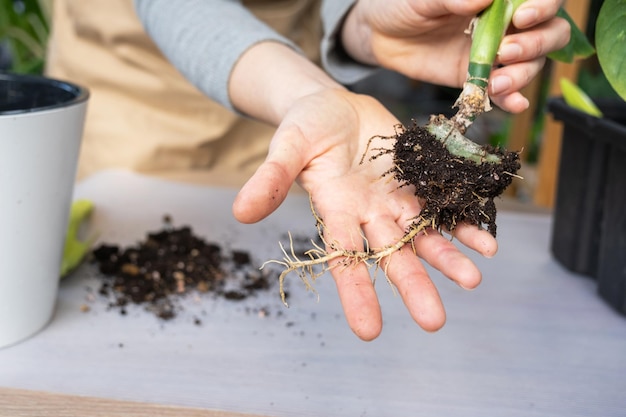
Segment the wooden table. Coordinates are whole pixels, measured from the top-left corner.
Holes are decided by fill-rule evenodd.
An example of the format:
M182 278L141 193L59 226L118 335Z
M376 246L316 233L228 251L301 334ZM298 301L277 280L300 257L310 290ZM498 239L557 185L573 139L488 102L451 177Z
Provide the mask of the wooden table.
M290 309L281 304L276 290L239 302L199 297L185 299L183 312L172 322L161 322L141 308L129 309L127 316L108 310L106 303L95 295L97 284L92 265L86 265L61 282L57 310L49 326L30 339L0 352L0 416L114 416L240 416L245 413L260 416L522 416L626 416L626 319L613 311L597 296L594 281L565 272L549 255L550 216L502 212L499 217L499 254L488 261L470 253L484 273L483 283L476 291L466 292L433 271L434 279L447 306L448 322L442 331L428 335L413 323L401 302L381 275L376 283L385 319L383 334L371 343L360 342L347 328L330 276L321 277L316 284L319 300L293 276L289 278ZM128 244L138 241L147 231L159 229L163 214L170 214L177 225L190 224L199 235L230 248L250 250L259 262L281 257L278 241L289 231L300 236L315 236L306 195L294 195L270 218L256 225L237 225L229 211L235 190L179 184L120 171L103 172L79 184L75 196L93 199L97 208L90 229L98 231L100 241ZM80 310L85 304L91 308L87 313ZM193 323L200 316L202 325Z

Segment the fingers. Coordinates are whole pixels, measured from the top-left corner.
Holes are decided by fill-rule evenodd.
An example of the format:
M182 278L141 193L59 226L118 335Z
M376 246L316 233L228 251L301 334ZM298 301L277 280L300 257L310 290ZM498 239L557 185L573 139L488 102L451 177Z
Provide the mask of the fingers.
M506 111L513 113L519 113L527 109L530 103L519 91L526 87L532 79L541 69L543 60L522 63L494 70L489 81L489 95L495 104Z
M270 161L266 161L260 166L252 177L242 188L238 194L233 204L233 215L239 222L247 224L258 222L276 210L286 197L289 189L287 182L292 183L294 180L288 180L289 176L284 168L281 164Z
M551 52L562 48L568 43L570 36L570 28L569 23L565 20L560 18L556 18L525 31L507 35L502 41L498 53L498 62L505 65L517 62L521 62L533 60L544 56Z
M382 316L377 296L370 276L370 272L365 264L352 262L347 258L338 258L328 264L332 267L331 273L335 281L338 293L348 325L357 336L363 340L367 341L375 339L380 333L382 329ZM328 212L323 214L326 222L325 238L330 247L326 249L330 252L338 250L352 250L363 251L363 239L359 225L353 217L344 212Z
M460 242L465 246L488 258L492 258L497 253L498 245L496 240L490 233L475 226L465 224L461 224L457 226L452 234L454 238Z
M446 1L433 2L413 1L414 5L411 6L416 10L419 10L426 16L432 17L437 16L451 14L462 16L474 16L489 6L492 2L492 0L444 0Z
M235 218L239 221L247 224L259 221L271 214L283 202L296 178L306 164L304 157L305 153L297 145L302 143L300 139L301 134L298 129L280 126L274 137L265 162L260 166L252 177L242 188L234 201L232 210Z
M513 25L519 29L525 29L547 21L553 18L561 5L562 1L554 0L549 1L543 0L526 0L516 11L512 18Z
M460 252L450 240L433 230L429 230L426 234L421 234L414 239L414 247L417 255L439 271L465 289L474 289L481 283L482 276L479 270L470 259Z
M382 328L382 315L375 290L368 270L365 264L361 263L354 265L338 265L333 268L331 272L334 278L340 300L349 326L356 336L365 341L371 341L380 335ZM342 260L335 260L334 263L342 262Z
M380 264L381 269L395 286L411 316L420 327L427 331L437 331L445 324L446 317L444 308L438 292L419 258L413 252L410 243L382 260ZM398 241L404 234L404 230L398 226L394 220L382 218L365 224L363 228L369 240L370 247L378 249L384 248Z
M570 27L568 22L560 18L552 18L558 7L558 2L541 2L536 6L529 0L524 5L525 12L518 9L518 13L524 12L518 19L532 29L526 30L508 35L503 40L500 46L497 59L502 67L494 70L490 79L489 92L495 104L507 111L514 113L518 113L528 108L529 104L527 99L519 92L525 87L536 77L544 66L547 54L565 46L569 40L570 32ZM545 22L541 19L550 19Z
M516 91L511 93L498 96L492 95L491 98L494 103L499 107L504 110L508 112L517 114L522 112L527 109L530 105L530 101L519 92Z
M381 260L380 268L397 289L408 311L417 324L427 331L437 331L445 324L446 316L442 301L436 288L419 258L421 258L463 288L474 289L480 284L482 277L481 272L471 260L457 249L451 241L432 229L429 233L420 235L414 239L413 245L408 244ZM382 318L375 290L370 277L370 272L363 263L357 264L346 262L346 257L333 261L337 263L332 271L348 323L356 335L364 340L371 340L377 337L382 329ZM399 241L405 233L393 219L381 219L364 224L363 231L367 236L370 249L380 250ZM496 254L498 244L489 233L474 226L460 225L455 231L455 237L462 243L488 258ZM327 230L335 230L331 251L340 248L352 250L363 250L361 234L355 228L351 229L344 224L334 223L332 227L327 226ZM334 221L341 216L327 216ZM353 230L352 235L346 230ZM349 221L347 215L344 220Z
M529 101L519 92L529 84L532 80L541 71L546 59L542 57L531 61L509 65L495 70L492 73L489 82L489 94L494 103L505 110L514 113L518 113L529 107Z
M413 319L426 331L436 331L445 324L446 314L439 294L420 259L425 261L464 289L475 289L482 281L482 274L475 264L453 244L450 240L434 230L430 230L415 237L412 245L408 244L381 262L380 266L387 276L396 287ZM406 229L406 222L401 219L394 221L388 217L366 223L363 227L371 247L379 250L396 242L403 236ZM470 225L459 225L455 230L454 236L460 242L484 256L493 257L497 251L497 243L494 237L486 231Z

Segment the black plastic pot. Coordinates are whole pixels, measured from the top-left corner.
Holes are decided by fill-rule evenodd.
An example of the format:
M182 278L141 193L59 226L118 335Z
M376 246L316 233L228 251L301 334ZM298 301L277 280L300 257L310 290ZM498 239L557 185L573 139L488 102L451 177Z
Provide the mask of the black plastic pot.
M626 314L626 103L620 100L602 101L597 102L605 117L595 118L570 107L560 97L548 101L548 107L555 119L563 122L563 133L551 246L554 257L568 270L597 279L599 294L620 312Z

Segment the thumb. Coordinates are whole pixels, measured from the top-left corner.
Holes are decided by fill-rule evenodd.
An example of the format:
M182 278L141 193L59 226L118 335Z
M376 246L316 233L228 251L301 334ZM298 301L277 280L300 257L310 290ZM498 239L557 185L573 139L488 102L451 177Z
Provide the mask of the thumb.
M461 16L471 16L477 14L487 8L494 0L475 0L469 1L447 0L440 2L433 2L429 5L432 7L440 7L439 13L446 14L453 14Z
M240 222L248 224L258 222L276 210L284 200L297 177L307 163L305 157L306 153L299 144L304 143L300 130L296 128L285 128L279 127L272 140L267 158L259 167L254 174L241 189L234 202L232 210L235 218Z

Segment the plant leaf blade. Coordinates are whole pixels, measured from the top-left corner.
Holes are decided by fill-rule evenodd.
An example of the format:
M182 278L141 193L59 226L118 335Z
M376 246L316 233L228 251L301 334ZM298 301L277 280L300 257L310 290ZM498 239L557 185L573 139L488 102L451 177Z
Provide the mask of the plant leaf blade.
M89 251L92 243L90 240L86 241L80 240L78 236L80 226L92 212L94 208L94 204L89 200L77 200L72 203L70 213L63 255L61 270L61 277L65 276L79 265Z
M575 84L563 77L560 81L560 85L564 100L569 106L593 116L601 118L603 115L601 111L584 91Z
M570 25L570 39L567 45L561 49L548 54L548 58L558 61L569 63L573 62L577 58L586 58L594 54L595 50L584 33L580 30L576 24L566 11L562 8L560 8L556 15L567 20Z
M605 75L607 79L613 88L622 98L626 100L626 0L605 0L600 10L597 21L596 28L596 44L598 59Z

